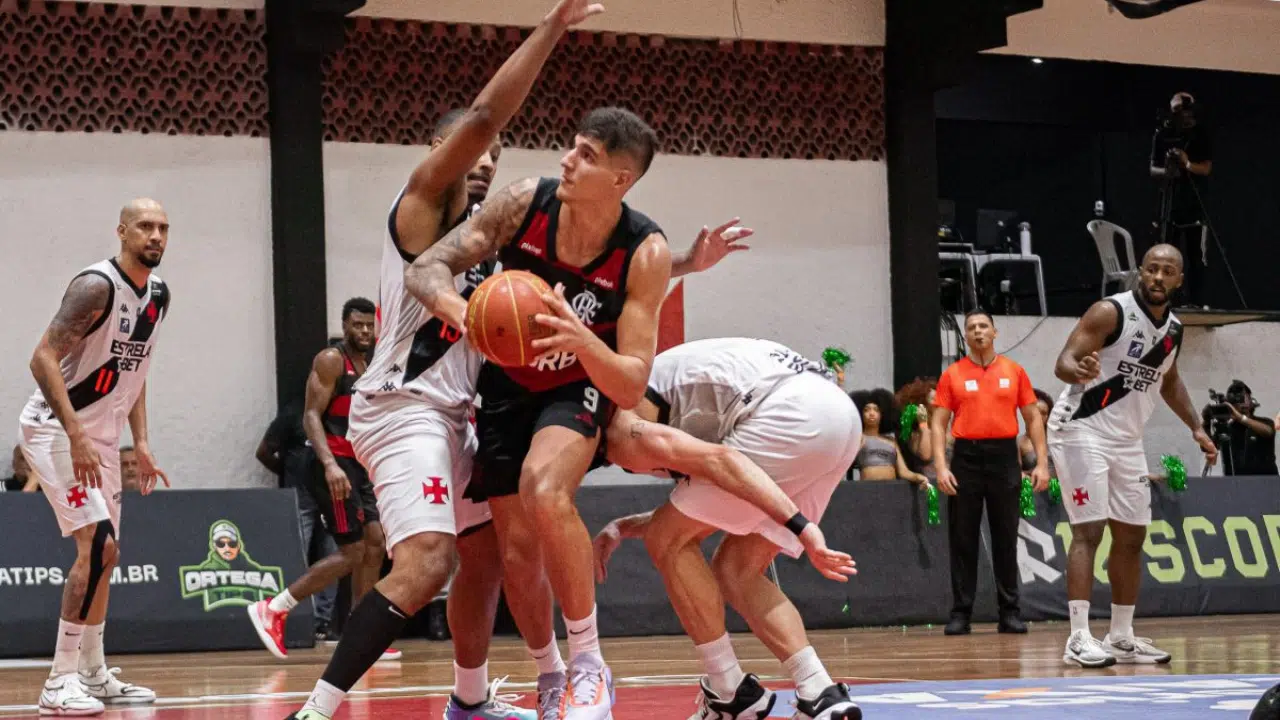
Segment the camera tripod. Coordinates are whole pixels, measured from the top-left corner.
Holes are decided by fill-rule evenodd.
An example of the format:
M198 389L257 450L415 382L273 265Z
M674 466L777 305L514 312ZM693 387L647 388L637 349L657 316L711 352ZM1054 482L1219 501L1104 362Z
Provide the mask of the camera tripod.
M1199 226L1201 231L1199 244L1200 260L1207 270L1207 237L1212 237L1232 284L1242 309L1248 309L1248 305L1227 257L1225 248L1211 220L1199 189L1194 179L1187 176L1186 183L1192 190L1200 211L1200 219L1190 226L1173 223L1174 185L1181 177L1187 174L1187 170L1179 169L1179 177L1174 179L1166 179L1161 183L1160 194L1160 207L1159 234L1161 243L1170 243L1170 228ZM1184 262L1191 262L1190 258L1184 258Z

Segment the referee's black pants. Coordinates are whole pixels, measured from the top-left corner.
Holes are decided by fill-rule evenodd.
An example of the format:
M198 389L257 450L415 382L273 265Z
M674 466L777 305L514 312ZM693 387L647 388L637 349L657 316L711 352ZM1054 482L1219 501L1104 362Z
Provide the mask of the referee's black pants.
M992 561L1001 616L1019 614L1019 585L1017 555L1017 543L1020 512L1021 467L1016 438L995 440L967 440L956 438L950 469L956 479L957 495L948 497L948 528L954 615L970 616L974 605L981 538L981 522L985 506L990 532Z

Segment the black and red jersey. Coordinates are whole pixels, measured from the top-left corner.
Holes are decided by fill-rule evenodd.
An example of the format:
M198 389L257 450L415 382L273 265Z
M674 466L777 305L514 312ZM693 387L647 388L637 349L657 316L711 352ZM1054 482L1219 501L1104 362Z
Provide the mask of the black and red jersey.
M330 450L335 457L355 457L354 451L347 438L348 418L353 388L360 376L353 361L342 346L336 346L343 358L344 368L335 385L330 402L320 418Z
M617 325L626 297L627 278L634 253L646 238L662 231L654 221L623 203L621 216L602 253L583 267L574 267L559 261L555 247L561 202L555 196L560 181L543 177L539 182L531 205L521 226L512 240L499 251L501 270L526 270L540 277L553 287L558 283L564 284L566 300L583 323L616 352L617 346ZM533 362L528 366L503 368L509 377L526 388L540 392L586 378L587 374L574 353L558 353Z

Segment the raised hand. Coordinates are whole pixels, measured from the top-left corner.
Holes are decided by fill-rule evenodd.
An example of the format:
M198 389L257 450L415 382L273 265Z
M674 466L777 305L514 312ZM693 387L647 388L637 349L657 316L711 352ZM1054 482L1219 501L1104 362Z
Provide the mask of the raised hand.
M605 10L604 5L600 3L591 3L584 0L561 0L546 18L567 27L574 26L595 15L602 14Z

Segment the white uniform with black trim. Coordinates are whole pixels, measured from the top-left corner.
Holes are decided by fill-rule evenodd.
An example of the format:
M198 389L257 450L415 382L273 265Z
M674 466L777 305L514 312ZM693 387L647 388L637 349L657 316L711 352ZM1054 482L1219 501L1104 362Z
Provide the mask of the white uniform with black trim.
M660 420L701 440L735 447L766 472L813 522L819 522L836 487L852 463L861 443L861 420L850 398L831 380L820 365L773 341L741 338L697 340L663 352L654 359L647 396L660 407ZM671 496L671 503L686 516L736 535L761 534L794 558L804 551L796 536L755 507L700 477L679 481Z
M88 266L75 277L91 274L105 278L111 287L103 314L61 363L61 373L78 420L94 444L101 461L102 488L83 488L75 479L68 437L39 388L34 392L24 408L19 421L21 449L33 471L38 475L45 496L53 507L64 537L78 529L110 519L119 537L121 486L118 443L123 425L143 389L160 326L167 315L169 300L168 286L153 272L144 287L135 287L113 258Z
M1048 445L1057 471L1068 516L1072 524L1110 519L1134 525L1149 525L1151 518L1148 470L1142 435L1159 397L1165 373L1173 366L1182 341L1183 325L1170 311L1160 324L1153 319L1148 308L1130 291L1106 298L1118 309L1119 325L1098 355L1101 371L1097 379L1084 384L1066 386L1049 417Z
M358 459L370 473L389 552L403 539L424 532L459 533L487 522L491 518L487 503L475 503L462 497L470 477L476 440L471 420L476 381L483 357L452 328L430 314L406 289L403 274L415 258L401 250L395 230L395 216L403 191L391 208L382 254L379 299L380 332L371 363L354 387L348 421L348 436ZM455 288L466 297L492 272L492 264L482 264L455 278Z

